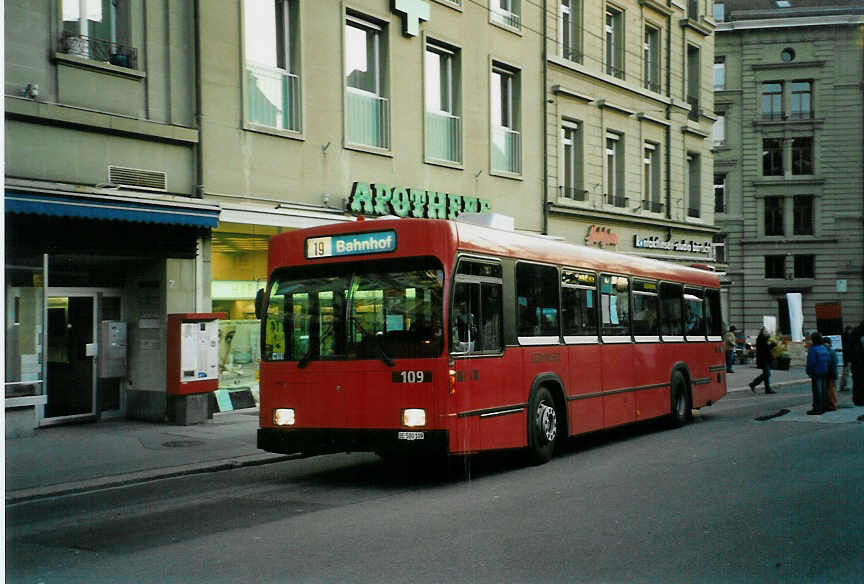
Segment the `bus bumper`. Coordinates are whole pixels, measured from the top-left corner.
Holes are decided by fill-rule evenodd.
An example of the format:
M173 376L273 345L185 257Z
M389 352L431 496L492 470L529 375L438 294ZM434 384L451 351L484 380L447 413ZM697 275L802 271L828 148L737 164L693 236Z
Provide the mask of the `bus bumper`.
M301 429L259 428L257 435L257 447L263 451L285 454L301 453L309 455L345 452L375 452L383 454L438 455L447 455L449 446L449 435L447 430L420 430L412 431L389 429Z

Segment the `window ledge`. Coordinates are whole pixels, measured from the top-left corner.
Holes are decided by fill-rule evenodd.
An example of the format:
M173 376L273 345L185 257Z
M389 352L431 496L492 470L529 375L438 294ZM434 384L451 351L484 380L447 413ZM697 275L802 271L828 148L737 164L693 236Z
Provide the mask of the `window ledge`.
M782 119L754 118L753 121L753 126L756 127L762 126L771 127L783 126L796 124L807 125L821 125L825 123L825 118L792 118L786 117Z
M523 175L516 173L512 173L505 171L491 169L488 174L492 176L514 180L523 181L524 179Z
M490 13L489 23L501 29L519 36L523 36L523 33L521 25L519 27L515 27L496 20L492 17Z
M703 18L701 22L688 18L680 19L680 26L683 28L689 28L706 37L712 35L714 27Z
M451 0L433 0L442 5L443 5L460 12L464 12L464 9L462 5L458 3Z
M243 130L263 134L286 138L303 141L305 140L305 136L303 132L298 132L287 130L281 130L276 128L272 128L244 122L243 126Z
M700 137L706 139L709 137L709 133L701 129L699 125L692 121L688 120L687 124L681 127L682 132Z
M371 146L367 146L356 144L347 143L343 145L345 149L350 150L392 158L394 156L391 150L376 148Z
M64 53L54 52L53 59L57 62L65 63L65 64L76 67L132 79L141 80L146 79L146 72L142 70L126 68L102 62L92 60Z
M464 162L458 162L445 160L430 158L426 157L428 158L424 158L424 163L432 165L444 167L451 168L455 170L464 170Z
M672 15L675 11L670 7L666 6L662 4L657 0L639 0L639 4L646 7L650 8L661 14L668 16Z
M752 182L753 186L783 186L806 185L812 185L825 184L826 178L816 175L810 176L766 177L760 180L755 180Z
M794 61L786 63L782 62L765 64L754 64L750 66L754 70L768 70L772 69L795 68L818 67L823 67L827 61L821 60L817 61L802 61L798 62Z

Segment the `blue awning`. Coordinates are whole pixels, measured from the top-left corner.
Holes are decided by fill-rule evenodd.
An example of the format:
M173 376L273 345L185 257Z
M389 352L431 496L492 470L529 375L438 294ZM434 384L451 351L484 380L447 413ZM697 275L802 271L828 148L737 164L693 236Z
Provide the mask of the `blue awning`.
M206 228L215 228L219 221L219 209L197 208L193 206L174 205L120 200L114 201L107 197L89 197L36 194L6 191L5 196L5 212L93 219L179 225Z

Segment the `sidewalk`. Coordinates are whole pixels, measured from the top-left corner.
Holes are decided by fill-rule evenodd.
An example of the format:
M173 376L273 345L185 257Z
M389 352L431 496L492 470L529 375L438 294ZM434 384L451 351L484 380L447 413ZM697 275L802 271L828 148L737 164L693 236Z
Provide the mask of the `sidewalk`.
M38 428L34 437L5 440L5 472L6 504L164 478L210 471L263 464L288 458L282 455L270 454L257 449L258 412L254 408L214 416L203 425L181 426L122 419L84 424Z
M34 437L5 440L5 467L6 504L176 476L267 463L291 458L259 451L256 446L257 410L250 409L217 415L205 424L190 426L178 426L121 419L88 424L49 427L38 429ZM748 384L760 371L751 365L736 365L735 372L728 375L728 392L749 391ZM798 367L785 371L773 371L772 386L780 391L809 381L802 368Z

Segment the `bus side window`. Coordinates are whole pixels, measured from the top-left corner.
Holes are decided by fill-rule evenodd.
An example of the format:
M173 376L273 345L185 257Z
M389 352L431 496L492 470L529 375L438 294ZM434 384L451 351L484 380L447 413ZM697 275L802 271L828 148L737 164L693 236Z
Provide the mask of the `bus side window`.
M501 270L499 265L461 261L456 278L451 316L451 351L456 353L491 352L499 352L503 349L502 318L503 311Z
M665 337L683 337L682 301L683 295L683 286L675 284L661 283L660 287L661 305L661 334Z
M559 281L557 269L553 267L523 263L518 263L516 270L517 321L517 337L555 337L555 340L549 339L550 342L556 342L560 334L559 329Z
M703 307L703 292L697 289L687 288L684 292L685 324L685 334L689 340L698 337L704 339L706 333L705 326L705 317Z
M706 317L709 337L715 337L719 339L723 335L722 316L720 294L718 290L706 290L705 299L705 303Z
M604 274L601 278L601 295L602 335L610 337L630 336L629 281L627 277Z
M659 334L659 302L657 292L657 284L654 282L648 282L637 280L633 286L633 332L634 336L648 336L657 337Z
M562 330L565 337L597 337L597 301L596 276L592 273L563 270L561 279L562 283Z

